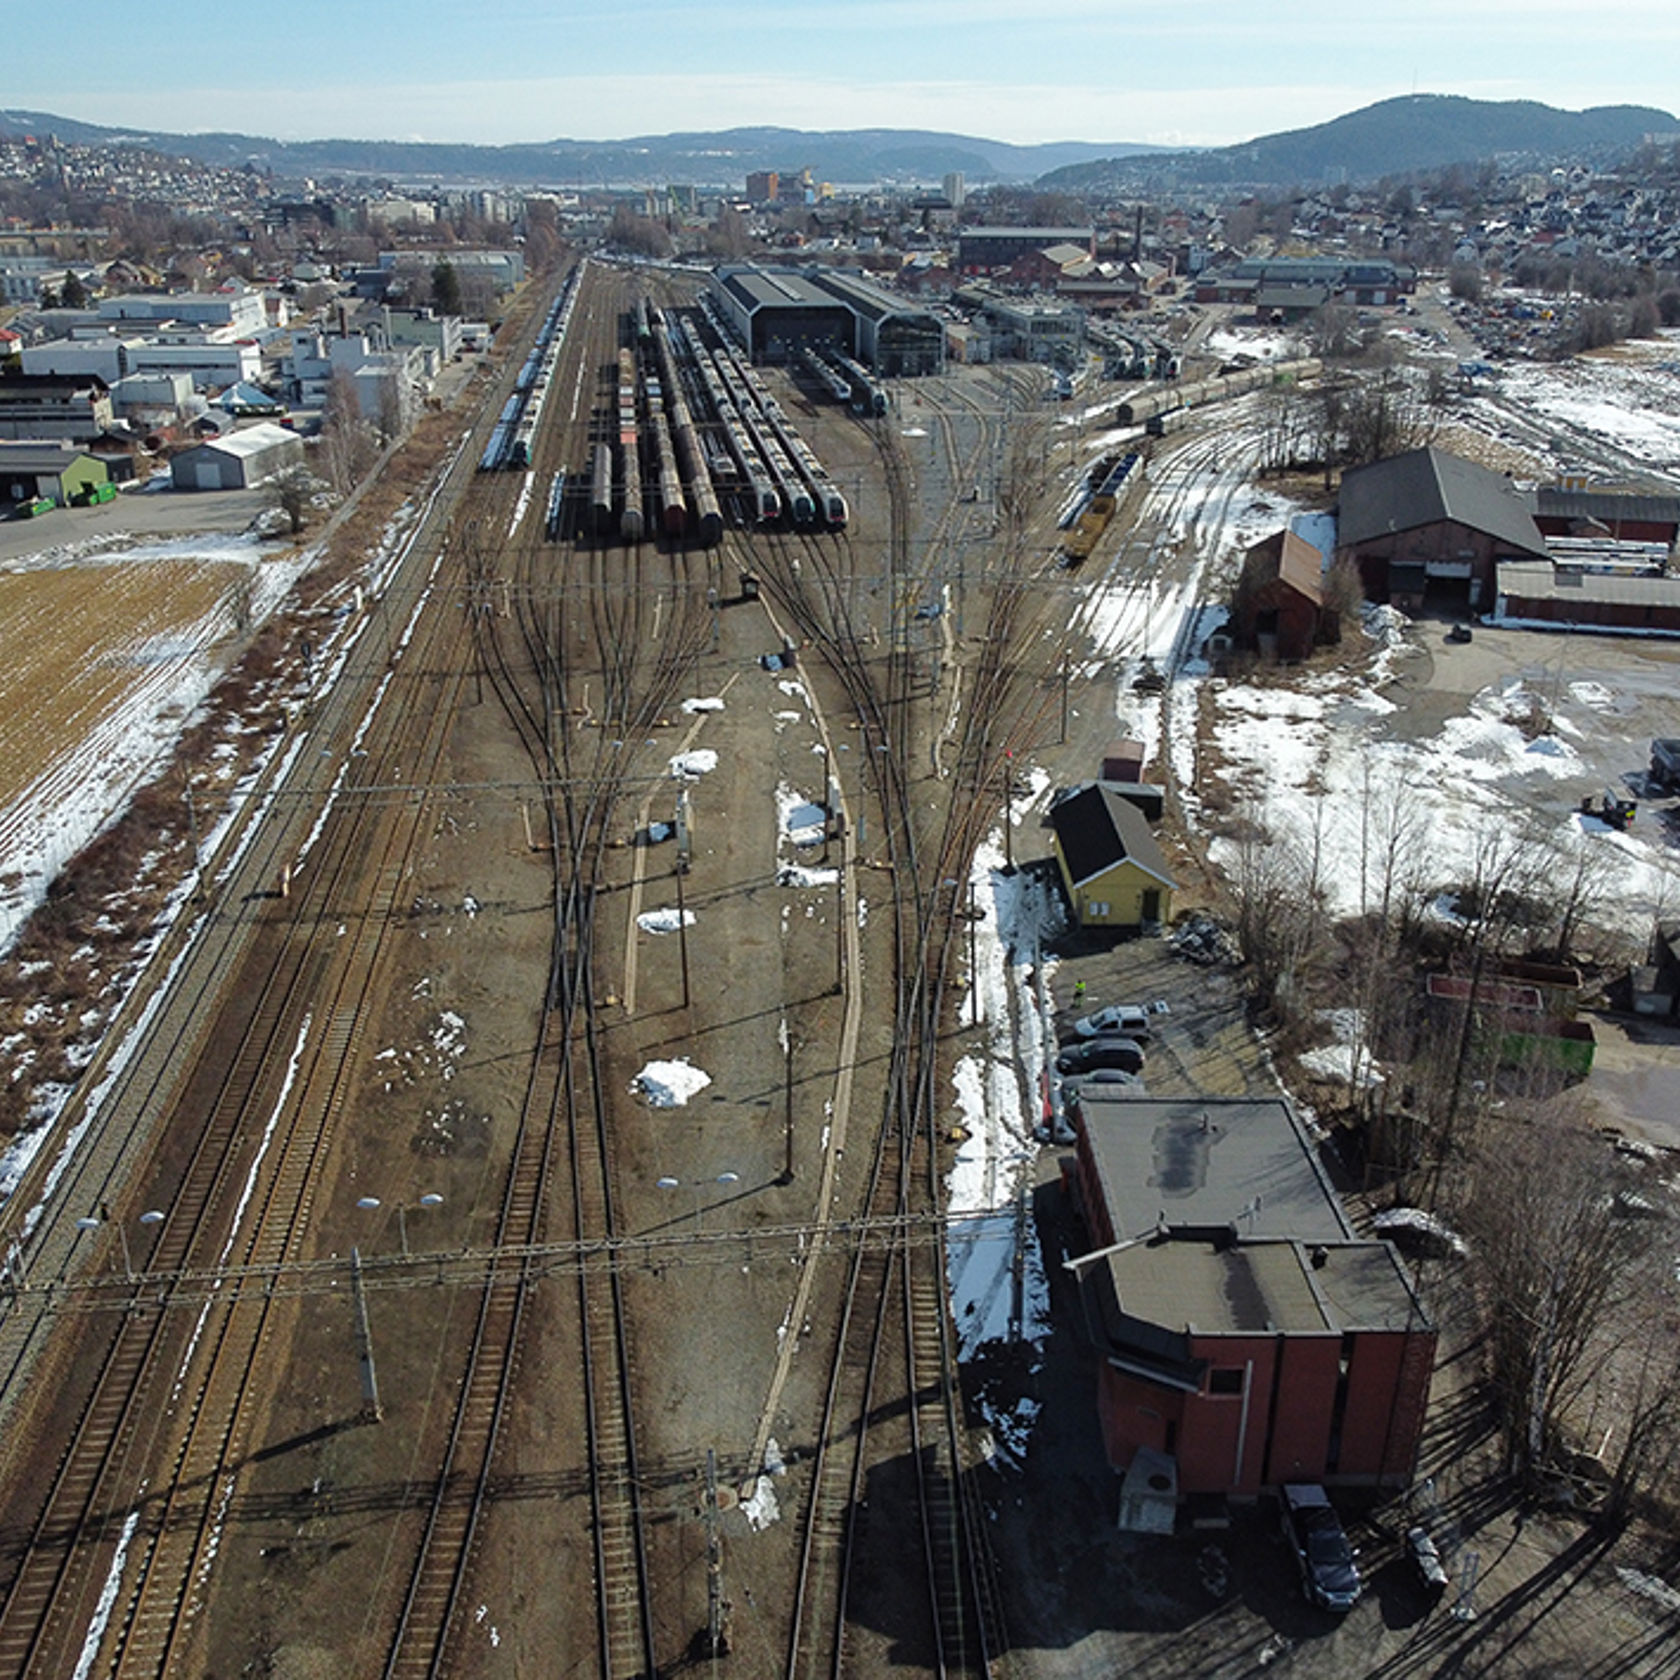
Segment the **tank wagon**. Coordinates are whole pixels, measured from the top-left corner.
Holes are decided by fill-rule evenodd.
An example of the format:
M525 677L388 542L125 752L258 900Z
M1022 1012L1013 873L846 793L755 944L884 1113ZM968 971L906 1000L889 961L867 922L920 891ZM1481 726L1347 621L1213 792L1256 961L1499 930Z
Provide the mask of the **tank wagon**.
M676 358L662 312L654 311L654 341L666 406L666 415L674 443L679 473L693 511L696 533L707 547L722 540L722 516L715 489L701 451L676 364Z
M611 447L604 441L595 446L591 484L590 513L592 529L599 535L610 529L613 507L613 468Z
M639 541L644 531L643 500L636 406L636 372L634 356L628 348L621 348L618 354L618 382L617 393L618 435L623 503L620 521L620 534L625 541Z
M1151 425L1170 416L1269 386L1295 383L1315 377L1322 372L1322 362L1316 358L1304 358L1288 362L1265 364L1140 392L1119 405L1115 415L1119 426L1144 425L1154 436L1183 423Z

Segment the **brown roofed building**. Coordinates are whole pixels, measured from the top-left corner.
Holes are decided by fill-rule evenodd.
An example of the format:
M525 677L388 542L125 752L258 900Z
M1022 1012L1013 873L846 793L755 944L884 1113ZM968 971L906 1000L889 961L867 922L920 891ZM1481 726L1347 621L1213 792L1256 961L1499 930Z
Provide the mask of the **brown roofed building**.
M1315 647L1340 640L1340 616L1324 602L1323 561L1319 551L1292 531L1281 530L1248 549L1232 605L1232 632L1237 645L1257 650L1264 656L1292 663L1307 658Z
M1413 1478L1434 1361L1436 1332L1391 1244L1357 1237L1344 1215L1314 1147L1287 1099L1198 1097L1166 1100L1118 1096L1112 1088L1088 1087L1075 1105L1077 1155L1063 1169L1092 1247L1066 1264L1078 1281L1087 1325L1100 1353L1097 1402L1106 1455L1114 1469L1166 1460L1178 1493L1248 1496L1293 1480L1402 1488Z

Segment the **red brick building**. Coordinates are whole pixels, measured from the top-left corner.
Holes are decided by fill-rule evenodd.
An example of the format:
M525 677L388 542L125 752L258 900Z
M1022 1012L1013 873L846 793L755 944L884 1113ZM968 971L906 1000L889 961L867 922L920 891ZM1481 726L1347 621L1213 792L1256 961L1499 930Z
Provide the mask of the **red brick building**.
M1091 1086L1076 1105L1077 1153L1067 1173L1093 1247L1067 1265L1077 1278L1088 1327L1103 1355L1097 1400L1107 1458L1124 1470L1141 1450L1170 1459L1179 1494L1250 1496L1292 1480L1363 1486L1406 1486L1413 1476L1434 1360L1436 1334L1392 1245L1356 1237L1288 1100L1199 1098L1168 1101L1119 1097Z
M1232 631L1238 645L1259 651L1266 657L1293 663L1307 658L1316 646L1339 641L1340 625L1337 613L1324 605L1323 560L1317 549L1290 530L1281 530L1248 549L1233 602Z
M1359 567L1367 598L1413 611L1430 602L1446 607L1484 611L1493 603L1500 560L1549 557L1547 547L1527 506L1508 478L1439 449L1425 447L1346 471L1342 477L1337 510L1337 555L1352 558Z

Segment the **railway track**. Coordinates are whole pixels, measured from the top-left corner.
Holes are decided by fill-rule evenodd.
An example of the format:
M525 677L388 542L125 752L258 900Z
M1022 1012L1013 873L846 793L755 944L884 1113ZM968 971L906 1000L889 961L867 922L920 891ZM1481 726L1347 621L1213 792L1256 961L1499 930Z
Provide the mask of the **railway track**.
M574 1242L609 1241L620 1233L613 1178L611 1103L603 1063L595 958L606 853L649 731L673 700L709 629L708 564L685 550L599 540L557 554L551 545L529 542L515 555L509 615L478 618L480 652L496 693L544 789L544 817L553 869L551 958L545 1009L494 1239L497 1250L539 1243L558 1219ZM604 1676L654 1676L660 1668L635 1415L630 1345L621 1274L614 1269L580 1269L576 1277L579 1433L586 1454L592 1513L588 1544L595 1603L597 1671ZM512 1257L487 1280L446 1455L384 1672L391 1676L443 1674L491 1491L498 1439L510 1404L532 1275ZM598 291L583 300L590 317L578 377L609 362L616 340L603 325L617 315ZM587 570L583 593L551 587L557 563ZM649 619L668 598L671 616L655 630ZM600 699L582 705L582 686L599 681Z
M0 1673L65 1672L98 1659L111 1674L160 1674L190 1669L194 1620L246 1442L276 1315L272 1301L206 1299L196 1317L176 1312L148 1278L99 1356L37 1515L13 1544L14 1561L0 1609ZM299 1254L345 1097L372 986L423 815L419 805L399 814L345 786L291 897L272 900L250 931L244 1007L227 1060L184 1090L183 1107L204 1113L143 1267L167 1274L193 1265L282 1265ZM372 727L338 707L339 739L354 720L355 752L374 782L391 780L397 750L426 782L435 771L467 662L450 654L466 642L462 621L447 612L428 614L407 653L415 679L380 683ZM351 938L329 944L319 937L323 920L342 917ZM279 824L264 861L283 843L298 848L295 824ZM216 994L202 988L189 1016L212 1008Z
M971 1473L946 1296L944 1246L940 1241L852 1254L842 1289L800 1543L795 1602L783 1669L789 1677L839 1676L868 1661L851 1636L861 1559L869 1555L872 1594L886 1575L923 1583L929 1671L942 1675L989 1675L1004 1647L1001 1602ZM853 613L845 545L778 540L770 582L780 605L820 649L855 711L870 749L887 858L895 883L895 1023L885 1109L859 1204L864 1218L916 1218L940 1206L938 1047L948 976L959 949L958 898L975 850L1003 800L1000 780L1038 725L1043 690L1019 655L1038 624L1025 577L1008 575L989 593L988 620L947 797L932 824L919 818L911 776L913 670L907 639L893 627L882 672ZM898 1446L914 1467L916 1523L883 1530L867 1516L867 1477ZM895 507L889 569L900 572L909 549L908 470L895 436L881 440L882 466ZM887 1444L876 1440L881 1414L903 1419ZM974 455L990 446L983 429Z

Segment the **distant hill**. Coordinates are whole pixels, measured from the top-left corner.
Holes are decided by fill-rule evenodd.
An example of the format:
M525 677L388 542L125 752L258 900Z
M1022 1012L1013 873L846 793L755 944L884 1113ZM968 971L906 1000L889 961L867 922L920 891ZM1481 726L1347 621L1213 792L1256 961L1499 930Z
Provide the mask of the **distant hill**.
M1316 126L1269 135L1241 145L1138 159L1120 157L1073 164L1047 172L1037 184L1046 191L1078 192L1136 186L1144 181L1285 186L1368 180L1382 176L1511 157L1547 162L1569 159L1593 161L1633 149L1647 133L1680 131L1680 122L1666 111L1636 106L1612 106L1569 112L1531 101L1487 102L1456 96L1420 94L1386 100Z
M597 142L566 139L506 146L387 141L331 140L292 142L235 133L182 134L108 128L38 112L0 111L0 137L55 134L63 141L84 144L134 143L163 153L232 168L254 161L282 177L373 176L560 186L697 184L740 188L750 171L811 169L814 178L848 185L937 183L948 173L961 172L969 183L1029 181L1046 171L1096 158L1120 158L1161 149L1126 143L1058 142L1027 146L933 131L878 129L820 132L752 126L713 133L682 133Z

